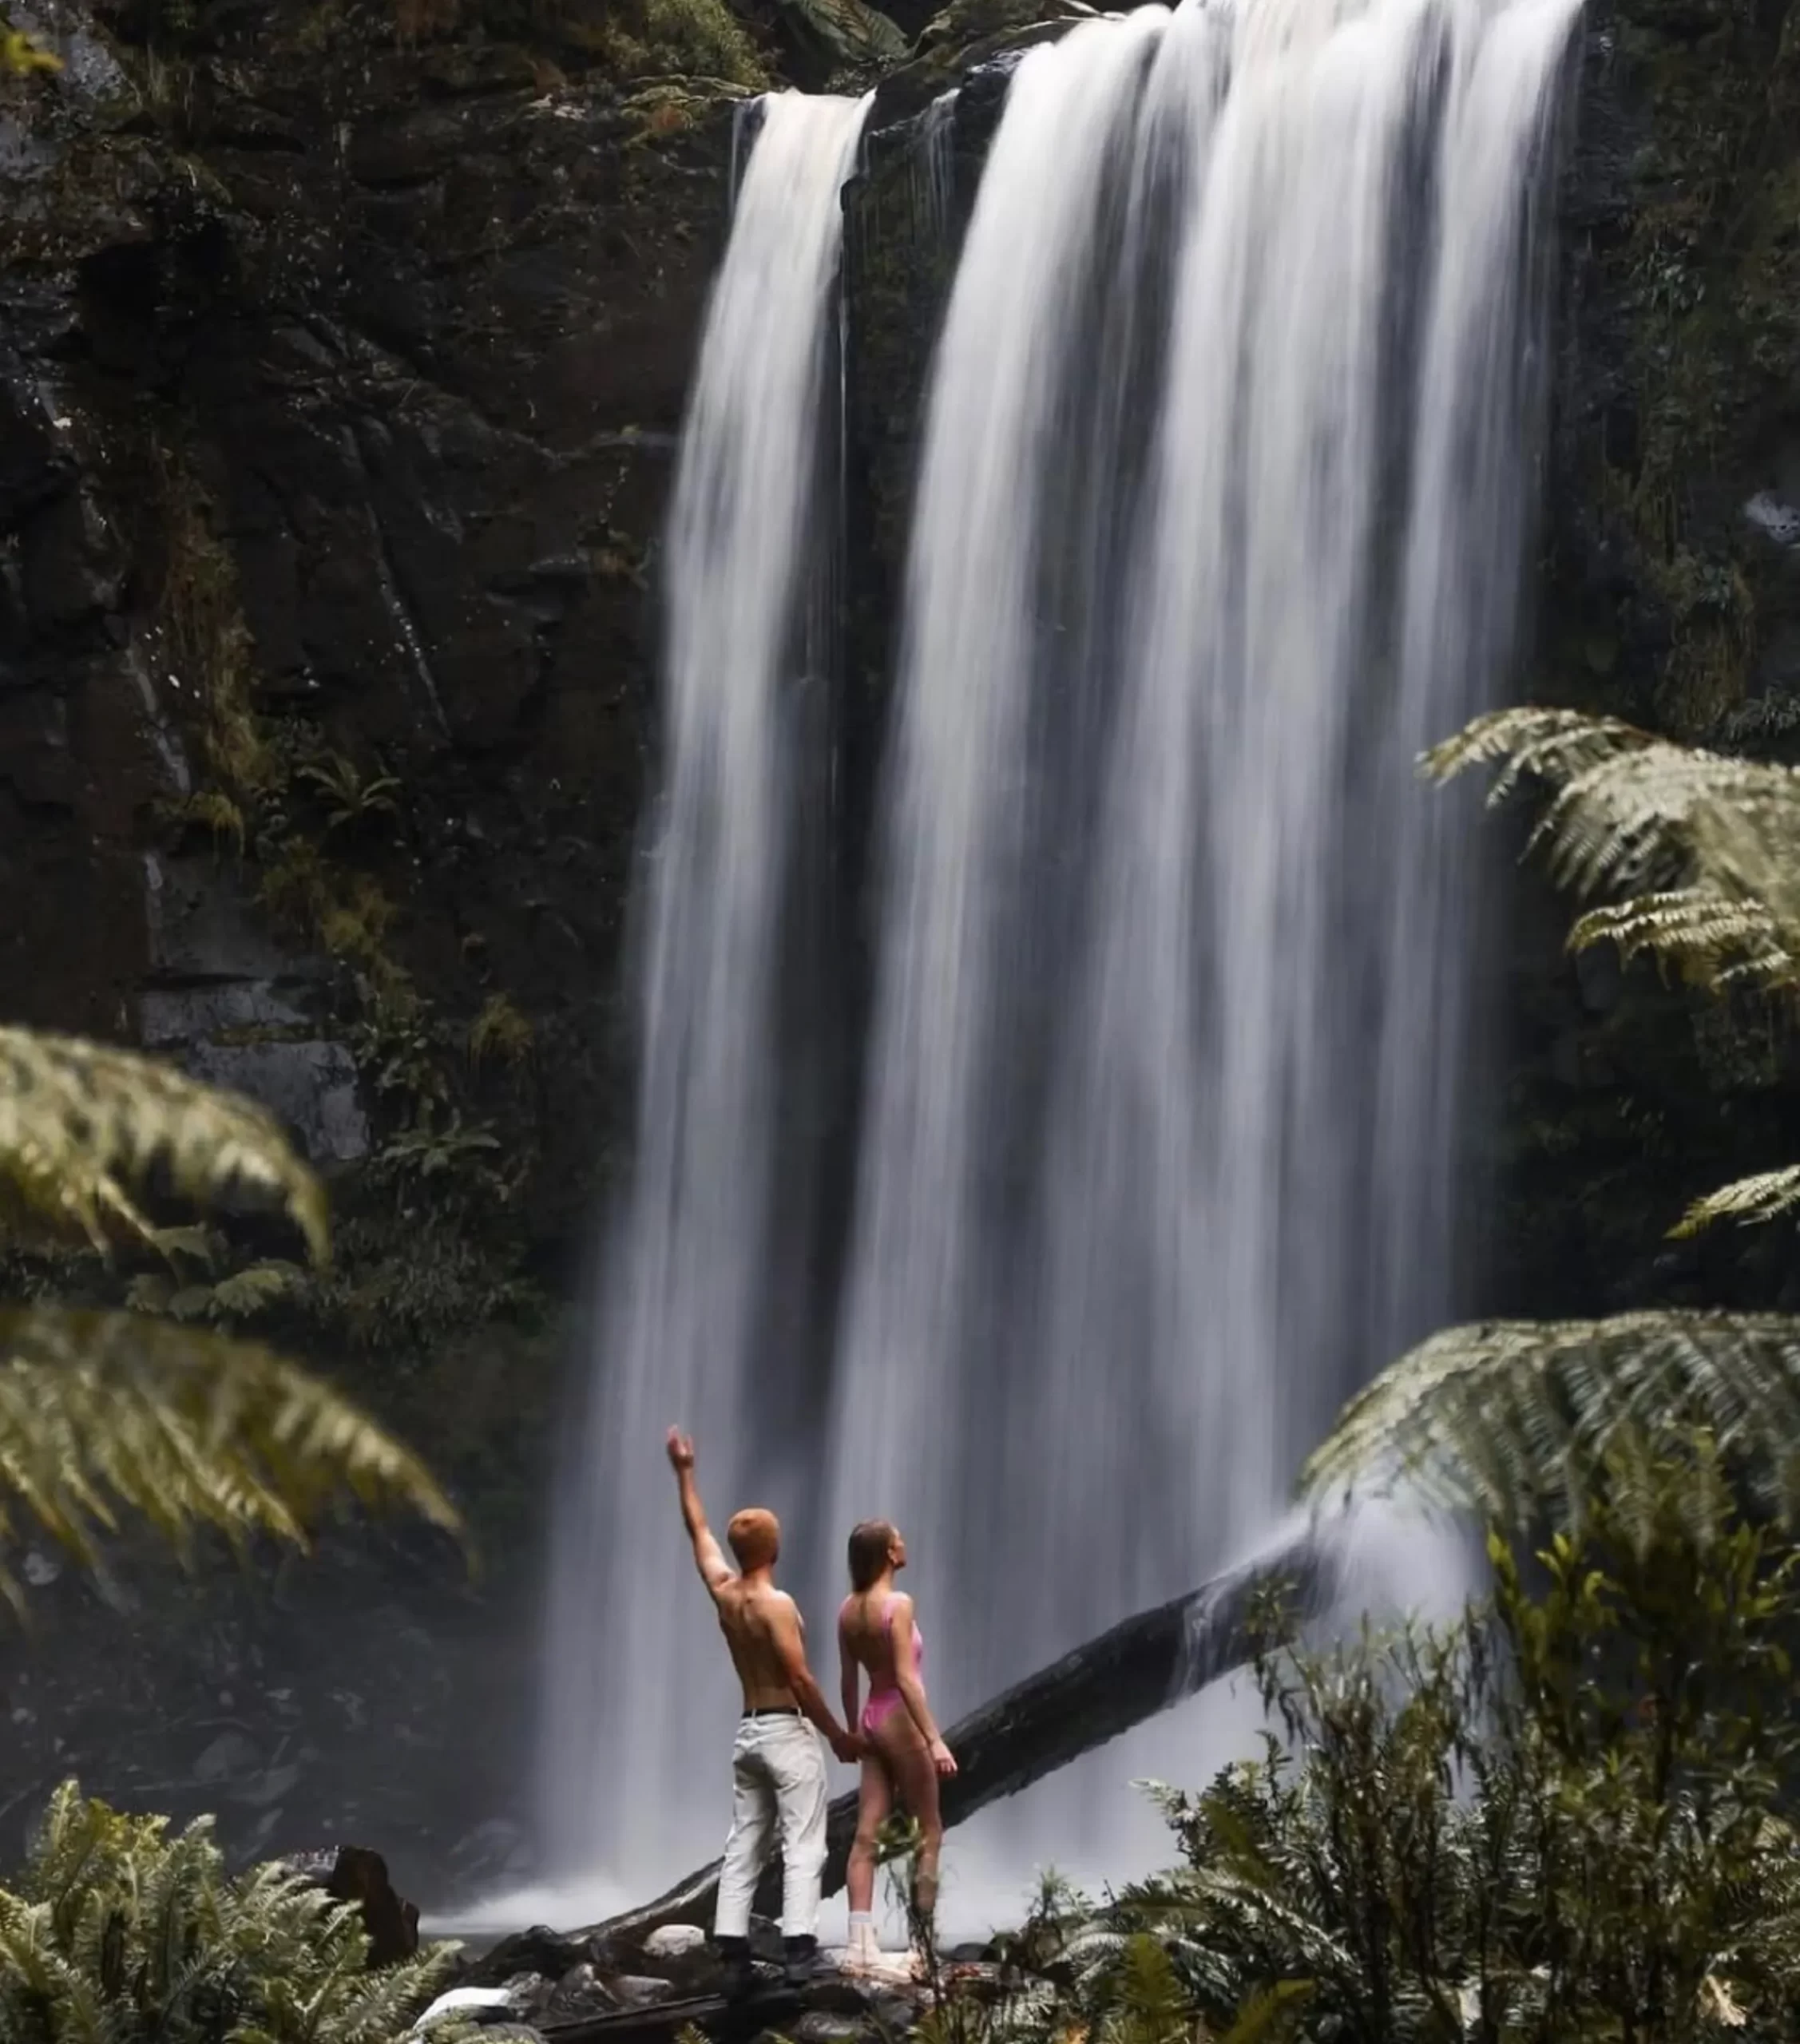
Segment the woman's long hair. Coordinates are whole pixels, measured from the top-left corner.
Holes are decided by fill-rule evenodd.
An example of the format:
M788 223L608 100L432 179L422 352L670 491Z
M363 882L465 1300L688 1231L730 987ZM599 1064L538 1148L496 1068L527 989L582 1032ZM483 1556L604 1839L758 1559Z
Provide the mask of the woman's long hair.
M883 1519L873 1519L859 1523L850 1532L847 1545L849 1575L854 1591L866 1592L875 1583L889 1567L890 1551L897 1535L895 1527Z

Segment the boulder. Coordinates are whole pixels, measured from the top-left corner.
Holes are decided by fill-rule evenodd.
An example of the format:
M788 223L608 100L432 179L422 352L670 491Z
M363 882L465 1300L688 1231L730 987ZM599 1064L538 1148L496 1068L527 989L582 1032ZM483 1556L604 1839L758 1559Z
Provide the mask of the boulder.
M707 1932L697 1925L675 1923L658 1927L646 1940L644 1949L646 1958L660 1962L684 1959L704 1948L708 1943Z
M802 2014L792 2026L790 2034L795 2044L846 2044L870 2033L871 2026L867 2016L846 2014L821 2009L812 2009Z
M618 1976L608 1983L610 1992L626 2007L648 2007L672 1998L675 1991L670 1981L653 1976L624 1975Z
M401 1898L393 1888L384 1856L369 1848L347 1844L329 1851L299 1852L283 1856L283 1864L323 1888L335 1901L357 1904L370 1944L371 1967L388 1966L415 1954L418 1948L418 1911L416 1905Z
M466 1976L470 1984L494 1987L525 1974L540 1976L561 1983L577 1968L595 1964L597 1954L591 1943L579 1934L564 1934L536 1925L502 1940L471 1963Z
M585 1962L571 1968L559 1980L541 2014L553 2026L601 2015L620 2005L594 1963Z

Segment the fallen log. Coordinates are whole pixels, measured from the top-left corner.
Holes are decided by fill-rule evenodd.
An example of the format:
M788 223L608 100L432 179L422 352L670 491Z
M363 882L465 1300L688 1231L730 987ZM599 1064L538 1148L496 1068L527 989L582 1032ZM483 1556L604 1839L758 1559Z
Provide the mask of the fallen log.
M1272 1554L1259 1557L1154 1610L1130 1618L1011 1688L956 1724L946 1734L959 1771L942 1784L942 1806L946 1827L952 1827L1126 1733L1254 1658L1259 1638L1258 1616L1271 1593L1285 1594L1297 1617L1314 1616L1331 1602L1342 1572L1338 1559L1310 1527ZM596 1935L624 1939L642 1937L670 1923L711 1925L720 1864L717 1860L693 1873L653 1901L597 1926ZM830 1805L824 1892L841 1889L856 1824L858 1797L853 1790ZM779 1866L773 1866L758 1889L757 1908L766 1915L779 1915Z

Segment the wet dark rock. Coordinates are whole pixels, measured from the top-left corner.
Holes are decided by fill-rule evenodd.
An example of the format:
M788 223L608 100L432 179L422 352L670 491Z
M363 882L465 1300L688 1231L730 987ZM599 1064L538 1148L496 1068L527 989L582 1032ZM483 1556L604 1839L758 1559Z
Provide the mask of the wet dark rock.
M669 1979L650 1975L620 1975L608 1981L609 1990L623 2006L646 2007L674 1997L675 1986Z
M514 1975L498 1983L508 1994L510 2006L520 2014L533 2019L544 2014L558 1993L557 1983L538 1973L528 1971Z
M377 1967L393 1963L416 1954L419 1943L418 1907L395 1894L383 1856L366 1848L342 1847L325 1886L335 1899L357 1904L371 1942L371 1963Z
M620 2005L599 1969L590 1962L584 1962L570 1968L557 1982L542 2012L545 2021L551 2025L602 2014Z
M677 1992L684 1994L713 1991L723 1975L718 1949L696 1925L672 1925L652 1933L633 1957L633 1963L644 1971L668 1979ZM753 1939L755 1955L772 1962L781 1956L778 1932Z
M415 1954L418 1948L418 1910L394 1891L383 1856L371 1849L351 1845L322 1851L294 1851L282 1856L284 1865L322 1886L335 1902L356 1904L370 1942L370 1963L374 1968L394 1964Z
M866 2014L845 2014L820 2009L808 2009L793 2026L791 2034L796 2044L848 2044L848 2041L865 2035L871 2026Z
M502 1986L522 1975L537 1976L557 1983L566 1980L577 1968L594 1967L597 1955L580 1932L566 1935L539 1925L501 1940L467 1967L463 1983L472 1986Z

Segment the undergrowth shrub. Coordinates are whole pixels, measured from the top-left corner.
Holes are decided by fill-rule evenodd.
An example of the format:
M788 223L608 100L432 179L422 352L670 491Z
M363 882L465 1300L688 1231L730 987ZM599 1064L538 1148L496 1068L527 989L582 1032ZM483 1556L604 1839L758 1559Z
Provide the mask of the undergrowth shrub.
M1109 2044L1174 2044L1174 2039L1318 2038L1336 2044L1671 2043L1721 2035L1779 2040L1800 2036L1800 1844L1788 1810L1798 1747L1789 1652L1797 1621L1796 1550L1784 1533L1744 1516L1704 1439L1616 1460L1585 1523L1532 1557L1492 1540L1493 1594L1451 1630L1365 1637L1325 1653L1271 1646L1256 1666L1270 1725L1260 1757L1227 1769L1199 1795L1150 1785L1181 1846L1182 1864L1095 1908L1068 1907L1033 1971L1041 1984L975 2016L983 2037L1104 2038Z
M448 1968L448 1949L437 1947L376 1973L367 1970L368 1943L355 1905L335 1903L318 1886L276 1865L230 1875L205 1819L171 1836L165 1819L127 1816L82 1796L71 1781L57 1790L17 1888L0 1888L0 2036L9 2044L395 2044Z

